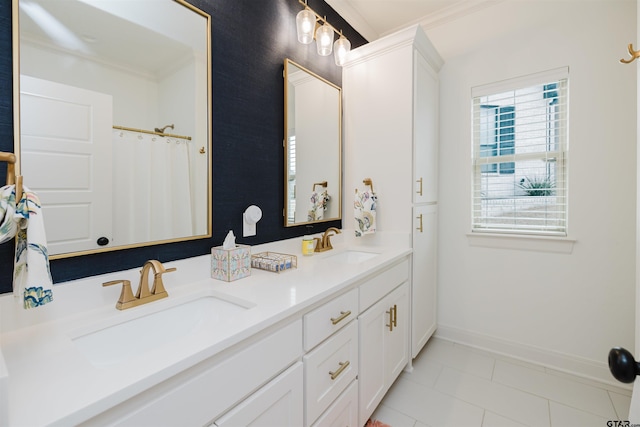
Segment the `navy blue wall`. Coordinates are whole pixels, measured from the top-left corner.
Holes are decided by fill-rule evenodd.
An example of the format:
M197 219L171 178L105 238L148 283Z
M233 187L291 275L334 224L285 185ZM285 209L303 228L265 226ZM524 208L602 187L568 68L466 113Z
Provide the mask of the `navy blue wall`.
M250 245L275 241L321 231L330 226L341 226L339 221L324 223L310 230L304 226L289 228L283 226L282 209L284 205L283 170L284 165L282 141L284 137L283 96L283 61L289 58L341 87L341 68L334 65L333 56L321 57L316 54L315 45L300 45L296 39L295 16L303 7L295 0L189 0L192 4L212 16L213 163L213 238L126 250L51 261L51 270L55 282L141 266L147 259L158 259L162 262L210 253L211 246L219 246L230 228L238 237L242 234L242 214L248 205L255 204L263 209L263 217L257 227L258 235L250 238L238 238L238 242ZM0 151L13 151L12 69L11 28L11 1L1 0L0 5ZM354 48L367 42L322 0L308 0L309 6L322 15L335 27L342 30ZM11 291L14 243L0 244L0 293ZM5 182L5 168L0 166L0 183Z

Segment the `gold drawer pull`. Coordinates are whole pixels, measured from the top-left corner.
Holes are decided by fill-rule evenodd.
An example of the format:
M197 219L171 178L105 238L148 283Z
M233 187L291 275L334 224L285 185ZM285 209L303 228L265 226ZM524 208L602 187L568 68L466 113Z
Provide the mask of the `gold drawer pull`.
M393 326L396 327L397 327L397 306L398 305L394 304L393 309Z
M389 309L391 310L384 312L388 314L389 314L389 322L391 322L385 326L389 327L389 331L393 331L393 327L397 327L397 304L393 304L395 305Z
M335 372L329 371L330 376L332 380L334 380L349 366L350 362L348 361L344 362L339 362L339 367Z
M341 311L340 314L340 316L336 318L330 318L332 324L335 325L337 324L346 318L351 315L351 311Z
M418 183L419 183L419 189L416 193L421 196L423 195L423 178L421 178L415 181Z
M423 232L423 214L421 214L415 218L419 220L419 227L415 228L421 233Z

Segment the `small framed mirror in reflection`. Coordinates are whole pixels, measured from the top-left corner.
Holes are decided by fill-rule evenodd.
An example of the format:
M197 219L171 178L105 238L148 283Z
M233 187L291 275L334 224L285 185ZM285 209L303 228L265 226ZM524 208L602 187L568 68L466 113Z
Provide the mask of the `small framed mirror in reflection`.
M341 219L342 205L341 185L342 151L342 101L341 88L294 62L286 58L284 64L285 134L285 169L284 173L285 189L284 224L288 227L337 220Z
M13 0L15 58L19 64L20 79L13 79L19 99L14 102L19 111L15 125L17 136L15 151L20 156L20 171L28 188L37 193L42 203L49 250L52 259L140 246L211 237L211 165L210 16L183 0L106 1L102 0Z

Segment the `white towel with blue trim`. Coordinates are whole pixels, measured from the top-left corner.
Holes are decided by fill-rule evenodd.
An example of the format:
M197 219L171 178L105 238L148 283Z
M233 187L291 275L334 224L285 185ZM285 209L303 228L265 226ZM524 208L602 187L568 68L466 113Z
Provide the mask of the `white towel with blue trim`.
M367 234L375 233L376 229L376 212L377 198L376 194L368 190L360 191L356 188L354 205L355 227L355 236L360 237Z
M16 205L15 196L15 186L11 185L0 188L0 243L7 241L16 236L16 248L13 289L15 295L22 298L24 309L32 308L44 305L52 301L52 285L44 224L40 202L36 194L25 187L20 201Z

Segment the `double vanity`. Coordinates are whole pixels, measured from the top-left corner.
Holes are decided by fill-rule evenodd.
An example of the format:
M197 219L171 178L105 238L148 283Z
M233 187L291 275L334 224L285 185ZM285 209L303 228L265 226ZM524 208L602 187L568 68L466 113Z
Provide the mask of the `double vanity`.
M0 367L0 425L133 425L213 425L218 426L255 425L330 425L343 418L345 425L363 425L410 359L409 329L410 249L403 247L356 247L335 238L333 250L311 256L301 256L299 238L252 247L252 253L267 250L298 255L298 267L279 274L256 269L246 278L229 283L210 278L210 255L166 263L165 267L177 269L163 278L169 297L125 310L116 309L120 286L102 287L104 282L130 280L134 288L141 276L138 268L60 284L55 287L55 303L32 310L24 310L11 294L0 296L1 353Z
M343 69L343 90L287 58L284 63L285 133L285 205L282 211L284 228L339 221L352 236L356 221L351 215L353 191L365 185L380 196L376 234L363 237L359 246L343 234L318 242L327 251L309 256L301 254L301 237L251 247L252 253L270 251L297 256L297 268L278 273L253 269L250 276L229 283L211 278L211 256L207 255L159 264L156 260L136 268L58 284L54 288L54 303L28 311L10 294L0 295L0 426L233 426L244 425L291 426L364 425L395 380L436 330L437 152L438 71L443 62L418 25L358 48ZM197 124L188 132L201 148L193 152L204 175L193 191L200 232L168 239L141 238L131 243L134 247L211 237L211 187L211 147L211 97L196 110ZM195 46L204 47L204 54L195 56L194 65L203 66L201 86L184 90L195 95L209 93L210 17L182 0L159 2L173 9L167 15L188 14L182 22L202 31ZM88 216L80 221L48 227L66 238L57 243L48 232L53 259L118 250L117 239L73 238L87 243L86 247L67 246L65 226L77 232L96 222ZM48 55L29 43L29 19L23 16L14 54L21 72L43 80L54 79L37 73L49 69ZM106 141L113 138L112 122L134 127L137 133L169 138L161 129L150 131L157 123L135 117L131 112L114 108L113 120L106 120ZM153 301L141 305L134 295L141 267L152 282L150 271L169 273L149 289ZM97 78L101 92L111 93L115 104L130 105L120 93L119 74ZM327 210L310 216L305 202L317 194L327 195ZM320 118L315 111L318 95L327 92L329 108ZM28 112L29 99L23 92L21 118L43 123ZM28 2L13 0L14 32L18 29L18 10ZM90 230L89 236L111 236L120 230ZM27 155L22 160L25 175L35 180ZM80 79L64 70L70 81L57 83L80 86ZM22 147L29 153L29 133L21 132ZM56 173L42 170L47 189ZM153 110L131 103L137 113ZM158 258L173 256L159 247ZM56 200L41 200L44 206L57 204ZM80 72L84 79L101 74ZM133 290L120 293L127 282ZM343 114L342 99L350 99ZM127 201L106 204L117 208ZM185 110L189 123L194 114ZM217 217L222 225L229 218Z

